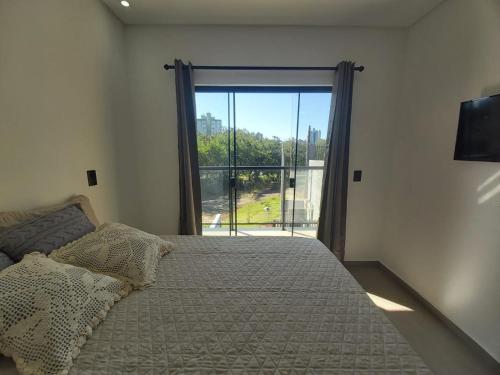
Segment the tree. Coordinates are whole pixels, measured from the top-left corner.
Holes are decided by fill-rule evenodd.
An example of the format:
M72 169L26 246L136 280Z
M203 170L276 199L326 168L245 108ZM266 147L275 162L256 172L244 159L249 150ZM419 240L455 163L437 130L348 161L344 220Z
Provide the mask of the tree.
M296 156L298 166L306 166L307 141L299 139L297 143L294 138L283 141L277 137L268 138L259 133L253 133L246 129L236 129L236 162L238 166L274 166L279 167L283 166L293 168ZM198 134L198 153L200 166L225 166L234 165L234 134L230 133L229 138L227 130L211 136ZM240 190L249 191L260 189L264 186L272 186L280 183L281 170L256 170L238 170L238 181L240 185ZM316 157L324 158L324 151L326 144L325 139L319 139L316 145ZM218 175L211 173L205 177L214 179Z

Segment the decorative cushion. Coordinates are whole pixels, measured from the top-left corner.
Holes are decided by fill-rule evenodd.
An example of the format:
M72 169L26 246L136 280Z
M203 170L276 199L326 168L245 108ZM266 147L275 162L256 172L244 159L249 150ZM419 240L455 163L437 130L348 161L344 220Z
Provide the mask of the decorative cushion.
M94 230L95 226L91 223L87 217L76 205L72 205L38 218L10 227L6 230L0 233L0 250L7 254L13 261L20 261L25 254L35 251L43 252L47 254L71 241L73 241Z
M0 251L0 271L10 266L14 263L10 257L9 257L4 253Z
M13 358L21 375L40 375L44 374L57 375L67 374L81 347L97 325L102 321L113 304L129 292L129 287L123 282L107 276L93 273L82 268L58 263L39 253L33 253L25 256L22 261L0 272L0 343L0 353Z
M75 195L63 203L53 205L30 210L14 211L0 212L0 227L8 227L37 218L56 211L60 210L65 207L71 205L78 205L87 216L92 223L97 227L99 223L91 204L89 198L83 195Z
M149 285L155 281L157 266L160 258L172 250L174 245L170 242L164 240L159 237L119 223L101 225L97 230L51 253L50 257L56 261L86 268L92 271L109 275L128 282L135 288L142 288Z

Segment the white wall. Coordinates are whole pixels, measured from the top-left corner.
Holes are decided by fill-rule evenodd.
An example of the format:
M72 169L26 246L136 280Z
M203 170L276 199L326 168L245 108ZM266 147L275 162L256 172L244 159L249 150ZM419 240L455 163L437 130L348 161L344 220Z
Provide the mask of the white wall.
M128 186L130 196L128 202L135 201L135 208L124 220L147 230L159 233L173 233L177 232L178 208L178 170L174 73L164 71L162 66L178 58L198 64L239 65L334 65L343 59L351 59L366 66L366 70L356 75L352 130L351 176L353 169L363 169L364 182L351 185L349 193L349 207L347 253L347 259L375 259L380 250L381 234L380 218L390 155L386 135L392 132L397 86L403 53L404 31L393 30L348 28L249 27L156 27L132 26L126 29L131 90L132 127L121 135L121 141L128 144L132 152L124 157L136 177L134 186ZM197 77L206 83L206 77Z
M116 193L115 150L113 143L113 127L120 125L124 117L122 110L125 90L124 69L124 27L99 0L46 0L42 1L2 0L0 4L0 210L18 209L59 202L75 193L86 193L93 202L98 216L103 220L117 220L119 213ZM88 188L85 173L86 169L97 169L99 186Z
M385 237L385 251L382 255L383 262L500 361L500 193L500 165L496 163L454 161L453 156L460 102L500 92L500 0L448 0L409 30L405 79L403 83L401 111L395 145L391 195L392 209L388 219Z

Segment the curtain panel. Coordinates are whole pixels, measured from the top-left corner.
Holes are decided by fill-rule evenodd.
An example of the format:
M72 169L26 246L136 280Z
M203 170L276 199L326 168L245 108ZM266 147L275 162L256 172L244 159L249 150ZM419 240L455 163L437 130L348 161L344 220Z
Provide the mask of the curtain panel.
M177 110L178 145L179 167L180 214L179 223L179 234L184 235L201 235L202 231L201 216L202 209L201 202L201 191L198 159L196 125L196 117L195 94L193 76L193 70L191 64L186 65L180 60L175 60L175 78L176 88Z
M320 241L324 244L343 262L345 254L346 226L347 199L349 172L349 150L354 70L354 62L344 61L337 65L334 82L334 91L332 95L332 100L327 141L327 151L325 157L324 177L317 236Z

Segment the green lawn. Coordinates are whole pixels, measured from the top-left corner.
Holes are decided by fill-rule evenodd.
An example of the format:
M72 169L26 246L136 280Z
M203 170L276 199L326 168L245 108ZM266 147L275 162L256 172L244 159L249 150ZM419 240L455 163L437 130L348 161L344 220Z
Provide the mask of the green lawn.
M280 193L276 194L270 194L262 198L239 205L237 210L238 220L239 223L248 223L280 221L281 216L280 207ZM267 206L269 209L265 210Z

